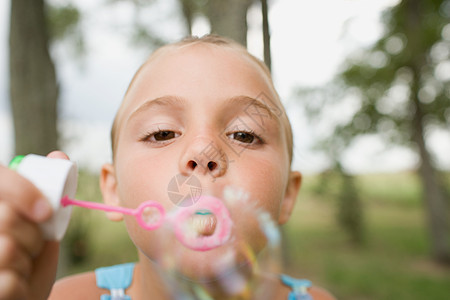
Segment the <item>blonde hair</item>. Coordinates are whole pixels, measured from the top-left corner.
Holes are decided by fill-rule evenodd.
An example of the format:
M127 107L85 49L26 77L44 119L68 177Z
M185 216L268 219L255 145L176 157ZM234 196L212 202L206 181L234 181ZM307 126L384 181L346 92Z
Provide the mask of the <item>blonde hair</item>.
M124 99L115 117L111 131L111 142L113 158L114 159L118 142L118 132L121 115L125 102L126 98L136 79L147 64L167 51L168 49L179 48L189 45L200 44L207 44L231 48L250 58L263 72L267 78L271 88L276 98L272 104L276 105L277 110L281 111L281 118L285 131L289 160L289 164L292 164L293 154L293 140L292 129L284 108L277 93L272 80L271 74L265 63L248 52L246 48L232 40L221 36L211 34L200 37L193 36L182 39L181 41L166 45L161 47L151 54L150 56L138 70L132 79L124 96Z

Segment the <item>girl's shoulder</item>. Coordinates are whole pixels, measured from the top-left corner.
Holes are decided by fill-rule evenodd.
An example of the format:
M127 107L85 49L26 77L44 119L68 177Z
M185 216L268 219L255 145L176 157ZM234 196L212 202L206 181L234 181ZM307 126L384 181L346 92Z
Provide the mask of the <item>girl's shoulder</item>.
M336 300L336 298L330 293L324 289L316 286L312 286L308 291L314 300Z
M100 296L106 292L102 289L98 288L96 284L96 279L95 272L90 272L74 275L66 277L57 281L54 285L48 300L66 300L87 299L85 300L93 299L100 300Z
M307 289L307 291L310 296L313 300L336 300L336 298L330 293L326 290L320 287L316 286L313 285ZM284 286L283 288L284 290L277 299L283 300L290 299L289 294L291 293L292 289L288 287Z

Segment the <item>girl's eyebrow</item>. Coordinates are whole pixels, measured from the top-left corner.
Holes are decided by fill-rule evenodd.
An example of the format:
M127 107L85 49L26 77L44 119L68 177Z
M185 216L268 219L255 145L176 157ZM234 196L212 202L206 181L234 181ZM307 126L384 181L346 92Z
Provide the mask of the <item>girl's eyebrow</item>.
M280 118L276 113L279 109L271 103L274 107L267 105L264 101L244 95L237 95L239 96L234 96L225 100L224 107L242 107L243 111L251 117L256 117L260 119L265 118L272 119L280 122ZM134 110L129 116L128 121L135 117L138 113L159 107L184 107L186 104L186 100L182 97L171 95L166 95L154 99L150 99L146 101Z
M242 107L246 114L253 118L255 117L260 119L265 118L272 119L281 122L277 112L281 110L272 103L270 103L273 107L270 106L263 101L258 99L243 95L240 95L227 99L225 105L228 106L238 106Z
M177 107L181 107L185 105L185 100L182 98L176 96L168 95L166 96L162 96L154 99L150 99L146 101L135 109L130 115L128 118L128 121L141 112L156 108L157 107L166 107L170 106Z

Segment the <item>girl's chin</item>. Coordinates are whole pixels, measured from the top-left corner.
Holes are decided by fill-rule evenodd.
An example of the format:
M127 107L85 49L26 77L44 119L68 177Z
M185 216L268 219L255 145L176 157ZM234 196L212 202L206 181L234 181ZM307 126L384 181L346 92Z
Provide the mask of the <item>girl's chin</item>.
M253 258L248 252L243 249L238 249L224 246L206 251L196 251L181 246L172 248L173 253L167 253L158 259L158 264L166 271L178 278L201 283L216 282L232 276L237 277L248 278L252 274L254 265Z

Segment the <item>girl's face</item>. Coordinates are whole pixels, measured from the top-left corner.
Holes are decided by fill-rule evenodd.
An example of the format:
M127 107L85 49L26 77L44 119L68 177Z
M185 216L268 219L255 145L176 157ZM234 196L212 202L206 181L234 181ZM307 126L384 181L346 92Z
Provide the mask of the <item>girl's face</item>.
M238 187L246 191L255 205L269 212L274 220L283 223L287 220L294 203L300 182L300 174L289 172L289 159L282 112L266 76L252 60L234 49L211 45L195 44L179 48L172 48L147 63L137 76L127 94L120 124L114 166L105 165L102 174L102 188L105 200L111 204L134 208L144 201L151 200L158 201L168 210L176 207L169 185L175 179L193 177L202 194L222 197L224 186ZM132 218L125 218L130 236L142 253L151 259L156 255L158 240L157 233L142 230ZM237 214L233 220L235 228L242 230L244 242L253 245L260 243L258 235L251 235L255 222L247 222L244 214ZM214 251L206 251L197 257L203 261L206 255L215 256ZM192 251L191 255L194 265L198 254ZM189 190L181 188L180 194L186 194Z

